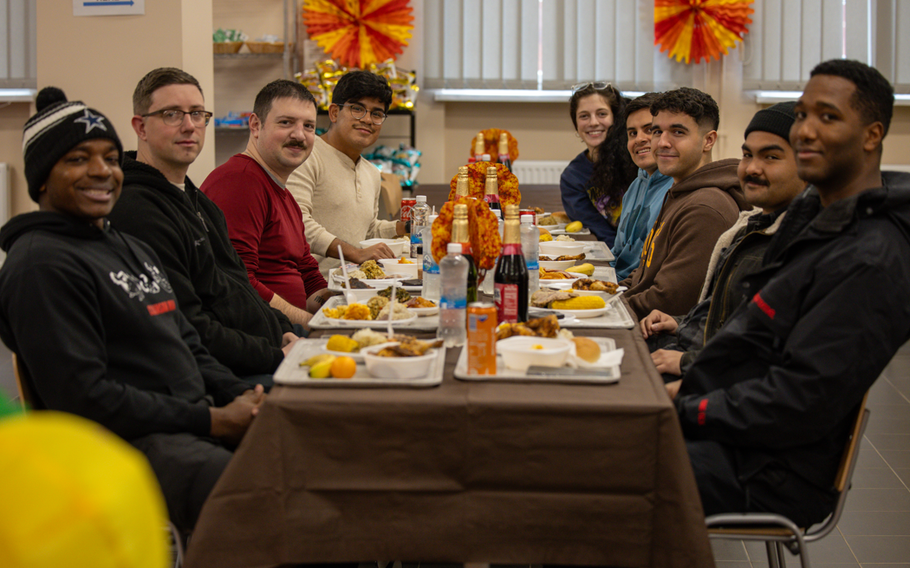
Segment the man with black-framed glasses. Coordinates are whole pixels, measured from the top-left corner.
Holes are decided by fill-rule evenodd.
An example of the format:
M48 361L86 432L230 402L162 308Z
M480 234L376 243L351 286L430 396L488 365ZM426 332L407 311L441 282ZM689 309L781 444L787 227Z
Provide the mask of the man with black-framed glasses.
M297 338L291 320L263 300L250 283L245 265L231 245L223 212L193 184L186 174L204 145L206 127L212 114L206 110L202 91L197 79L180 69L160 68L147 73L134 90L132 126L138 137L137 153L127 152L123 165L124 179L122 196L109 216L115 227L148 243L160 258L176 295L179 308L198 332L206 349L220 362L245 381L271 386L271 376Z
M359 263L372 259L394 257L388 245L380 244L360 249L358 242L372 238L392 238L405 234L405 223L377 219L381 179L379 170L371 163L361 157L361 153L376 142L391 103L392 92L385 78L366 71L357 70L345 74L336 84L329 109L330 129L323 135L316 138L312 154L288 179L287 186L296 199L302 211L307 238L323 274L338 266L338 245L342 248L346 260Z

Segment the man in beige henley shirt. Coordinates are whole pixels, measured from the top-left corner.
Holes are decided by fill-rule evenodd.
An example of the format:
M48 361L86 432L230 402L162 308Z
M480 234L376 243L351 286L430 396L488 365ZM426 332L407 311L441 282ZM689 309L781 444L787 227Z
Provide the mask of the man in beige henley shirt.
M377 219L381 180L380 172L373 164L361 157L361 153L376 142L391 101L392 92L385 78L366 71L351 71L343 76L336 85L328 112L331 125L326 134L316 138L312 154L306 162L291 174L287 186L301 207L307 239L324 275L339 264L338 245L342 247L346 261L361 263L367 260L394 257L390 248L382 243L361 249L358 242L373 238L394 238L405 234L405 223Z

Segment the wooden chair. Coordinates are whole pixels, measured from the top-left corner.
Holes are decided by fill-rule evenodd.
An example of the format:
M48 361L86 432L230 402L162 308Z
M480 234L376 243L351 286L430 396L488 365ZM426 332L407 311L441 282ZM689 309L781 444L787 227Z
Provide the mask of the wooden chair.
M25 410L34 409L37 399L33 393L31 384L31 380L26 369L18 359L17 355L13 352L12 357L12 364L19 394L20 403ZM175 568L182 568L184 557L184 544L183 537L177 528L169 520L165 529L170 533L170 538L173 548L173 564Z
M808 528L800 528L786 516L770 513L729 513L713 515L705 518L710 538L715 539L765 541L769 568L782 568L786 566L782 548L785 544L794 554L799 554L802 568L810 568L810 563L806 543L816 541L824 537L834 529L842 514L850 486L864 431L868 422L870 411L866 409L867 393L860 404L835 479L834 488L838 495L834 510L822 523Z

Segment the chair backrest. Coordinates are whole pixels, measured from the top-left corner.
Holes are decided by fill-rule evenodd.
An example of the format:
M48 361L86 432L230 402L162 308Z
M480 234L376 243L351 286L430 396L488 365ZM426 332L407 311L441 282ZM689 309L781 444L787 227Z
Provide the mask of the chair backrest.
M868 397L868 390L862 400L857 411L855 419L850 432L850 436L839 466L835 480L834 488L838 493L842 493L848 488L847 485L850 479L855 460L858 455L858 447L861 442L864 418L866 413L866 405Z
M33 393L30 378L26 369L19 360L17 355L13 352L12 357L12 364L17 385L20 403L24 409L35 408L36 398Z

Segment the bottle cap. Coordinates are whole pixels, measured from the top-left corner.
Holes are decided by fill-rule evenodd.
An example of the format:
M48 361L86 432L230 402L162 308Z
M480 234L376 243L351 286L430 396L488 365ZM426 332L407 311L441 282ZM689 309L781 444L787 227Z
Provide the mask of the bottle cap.
M452 254L462 254L462 245L459 243L449 243L447 246L447 253Z
M417 203L418 202L426 202L427 198L423 195L419 195L415 197Z

